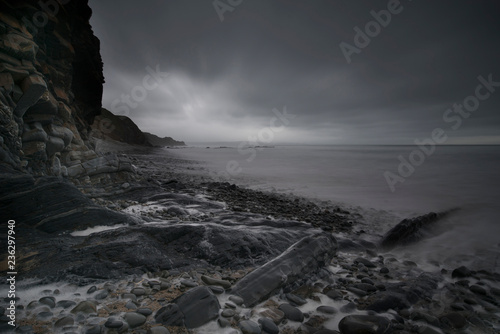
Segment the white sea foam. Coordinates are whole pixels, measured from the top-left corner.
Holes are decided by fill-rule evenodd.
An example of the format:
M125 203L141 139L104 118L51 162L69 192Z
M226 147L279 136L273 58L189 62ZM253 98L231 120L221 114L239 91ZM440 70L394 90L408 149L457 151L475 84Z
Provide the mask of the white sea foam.
M96 226L85 229L86 230L77 231L70 233L70 235L75 237L88 236L92 234L110 230L112 230L128 226L129 225L123 224L116 224L118 225L106 226Z

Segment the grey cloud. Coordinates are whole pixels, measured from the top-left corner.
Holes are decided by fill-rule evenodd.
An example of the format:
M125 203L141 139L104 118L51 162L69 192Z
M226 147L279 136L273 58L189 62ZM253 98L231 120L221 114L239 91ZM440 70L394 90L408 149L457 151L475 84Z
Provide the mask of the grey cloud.
M195 0L177 1L128 1L90 0L94 13L92 24L96 35L101 39L106 80L104 106L109 108L112 101L141 83L147 66L159 66L173 75L158 89L149 93L148 98L128 115L145 130L187 141L244 140L246 135L267 124L274 108L286 107L298 115L282 138L313 142L336 143L365 143L408 144L415 138L428 135L432 129L443 125L442 113L453 104L474 93L478 76L491 74L500 82L500 64L497 60L500 49L500 23L496 18L500 5L492 0L478 2L449 0L437 2L400 0L404 9L358 54L352 55L352 63L348 64L339 47L339 42L353 43L355 25L361 28L372 18L370 11L386 9L388 1L267 1L261 0L245 1L231 12L225 13L225 21L221 22L210 1ZM500 136L500 88L452 135L472 143L489 142Z

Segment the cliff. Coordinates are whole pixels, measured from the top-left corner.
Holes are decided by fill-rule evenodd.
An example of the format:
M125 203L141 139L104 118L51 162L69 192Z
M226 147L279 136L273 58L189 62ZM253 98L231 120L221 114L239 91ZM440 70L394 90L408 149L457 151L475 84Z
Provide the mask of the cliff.
M103 139L109 139L135 145L151 146L151 145L145 135L131 119L125 116L118 116L103 108L100 115L96 117L92 126L91 136L96 138Z
M95 37L89 24L91 13L86 1L71 1L64 5L56 2L46 3L30 0L3 0L0 5L0 160L15 169L28 171L36 175L57 175L66 174L68 168L82 161L97 158L91 147L88 134L94 117L100 113L101 105L103 79L101 57L99 51L99 40Z
M148 142L153 146L157 147L174 146L185 146L186 144L182 141L177 141L170 137L166 137L162 138L150 133L144 132L144 136L145 135Z

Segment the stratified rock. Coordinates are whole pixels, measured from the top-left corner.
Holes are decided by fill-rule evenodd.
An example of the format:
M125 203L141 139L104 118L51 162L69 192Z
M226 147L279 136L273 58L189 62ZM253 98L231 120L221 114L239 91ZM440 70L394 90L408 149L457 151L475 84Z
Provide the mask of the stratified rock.
M1 174L0 179L0 188L4 190L0 204L0 209L5 216L15 217L24 225L35 227L39 230L49 233L59 233L65 231L83 230L89 227L100 225L110 225L128 223L135 224L133 218L125 214L103 208L96 205L69 182L61 180L55 177L43 177L36 180L31 176L24 174L14 177L10 174Z
M387 318L378 316L366 315L350 315L345 317L340 321L339 325L339 329L342 334L385 334L390 327L390 322Z
M299 279L302 279L309 274L316 271L331 260L335 254L337 247L335 238L331 234L323 233L318 233L312 236L306 237L294 244L281 255L247 275L236 284L232 290L232 294L242 297L247 307L252 307L261 301L267 298L286 284L290 284Z
M52 157L55 153L60 152L64 149L65 145L63 139L56 137L54 137L50 136L47 141L46 144L47 157Z
M27 110L37 102L40 98L47 90L47 86L44 79L38 75L31 75L24 79L21 85L22 91L23 89L23 94L21 98L18 102L14 112L17 117L22 117Z

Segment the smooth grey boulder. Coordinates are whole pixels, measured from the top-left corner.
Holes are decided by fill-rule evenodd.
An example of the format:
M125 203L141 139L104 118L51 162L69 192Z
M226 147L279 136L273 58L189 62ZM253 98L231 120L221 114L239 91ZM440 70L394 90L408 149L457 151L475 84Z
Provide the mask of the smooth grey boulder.
M323 232L317 232L319 233L303 238L288 248L284 253L247 275L236 284L231 291L231 293L241 297L244 301L245 307L252 307L267 298L285 285L290 284L316 271L331 260L336 253L337 247L336 239L331 234Z
M195 328L203 325L212 320L217 319L220 309L220 305L217 298L207 286L201 286L192 289L177 298L173 301L178 307L185 317L184 321L186 328Z
M280 305L279 308L284 314L286 319L288 319L292 321L302 322L304 319L304 314L297 308L289 304L285 303Z

